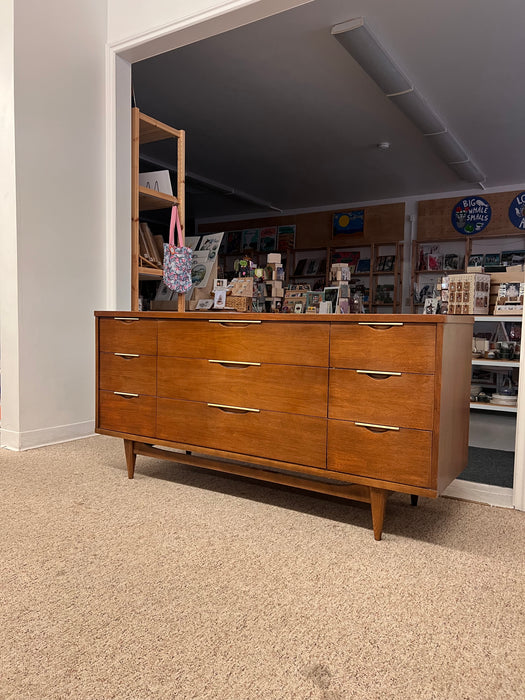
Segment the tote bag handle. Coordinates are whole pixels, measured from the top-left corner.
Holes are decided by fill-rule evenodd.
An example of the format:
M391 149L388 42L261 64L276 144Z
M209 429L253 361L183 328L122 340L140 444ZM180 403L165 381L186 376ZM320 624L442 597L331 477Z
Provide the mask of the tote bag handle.
M182 236L181 228L177 205L172 206L170 223L169 236L169 245L175 248L174 235L175 226L177 227L178 237L178 243L179 247L183 247L184 243Z

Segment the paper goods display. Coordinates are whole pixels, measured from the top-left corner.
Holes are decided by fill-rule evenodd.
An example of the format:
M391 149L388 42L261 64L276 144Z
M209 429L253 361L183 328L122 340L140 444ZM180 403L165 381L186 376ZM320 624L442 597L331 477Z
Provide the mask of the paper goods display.
M167 194L172 196L173 192L169 172L168 170L157 171L144 173L139 173L139 185L155 191Z
M172 208L169 235L169 242L164 245L164 275L163 277L165 285L177 293L185 293L192 287L192 252L191 248L184 246L177 205ZM174 235L175 225L177 228L179 246L175 246Z

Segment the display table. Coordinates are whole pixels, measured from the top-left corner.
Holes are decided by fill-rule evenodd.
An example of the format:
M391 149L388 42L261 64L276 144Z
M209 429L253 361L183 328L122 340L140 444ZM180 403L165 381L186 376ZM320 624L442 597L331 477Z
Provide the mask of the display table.
M387 494L391 491L436 498L467 465L472 317L408 315L331 315L141 312L97 312L97 385L96 432L123 438L129 478L133 478L136 455L145 455L371 503L374 536L381 539ZM161 449L176 448L180 453Z

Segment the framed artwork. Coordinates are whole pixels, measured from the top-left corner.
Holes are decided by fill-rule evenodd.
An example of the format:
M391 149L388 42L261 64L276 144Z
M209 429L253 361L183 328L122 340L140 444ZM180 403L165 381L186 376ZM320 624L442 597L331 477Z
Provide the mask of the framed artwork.
M238 230L239 231L229 231L227 234L226 250L227 254L239 254L241 249L242 237L242 231Z
M277 246L277 250L280 252L285 252L289 249L295 247L296 225L284 225L278 227Z
M248 248L254 250L258 250L259 246L259 229L247 229L242 231L242 251Z
M267 253L276 251L277 247L277 226L260 229L259 235L260 239L259 243L261 252Z
M468 263L468 267L479 267L483 266L484 262L484 255L482 254L472 254L469 256Z
M501 253L486 253L484 256L484 265L489 266L497 266L501 265Z
M360 258L358 261L356 269L356 273L366 273L370 272L370 259L368 258Z
M459 270L459 255L450 253L444 255L443 266L443 270Z
M346 212L342 212L334 214L333 219L333 237L340 235L346 235L360 233L364 233L364 221L365 209L357 209Z
M501 254L501 264L507 266L520 265L524 264L525 260L525 250L516 250L514 251L503 251Z
M318 308L321 301L325 301L324 292L322 291L312 291L307 293L307 307L314 307Z

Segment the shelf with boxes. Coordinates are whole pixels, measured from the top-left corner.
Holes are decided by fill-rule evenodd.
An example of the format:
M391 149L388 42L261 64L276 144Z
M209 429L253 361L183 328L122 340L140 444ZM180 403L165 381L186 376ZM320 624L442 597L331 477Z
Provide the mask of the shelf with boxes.
M471 408L478 410L494 410L512 413L516 413L518 394L519 372L521 353L521 334L522 326L521 317L475 316L472 354Z

